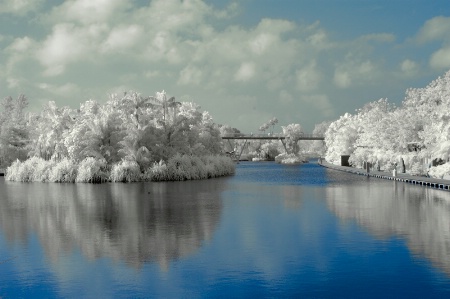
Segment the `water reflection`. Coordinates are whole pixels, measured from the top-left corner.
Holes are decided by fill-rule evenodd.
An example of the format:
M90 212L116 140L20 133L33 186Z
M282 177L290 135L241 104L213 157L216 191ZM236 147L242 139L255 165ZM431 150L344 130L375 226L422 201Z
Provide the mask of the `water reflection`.
M405 239L410 250L414 254L428 258L436 266L440 268L450 275L450 192L415 186L404 183L373 179L363 184L337 185L332 188L327 188L327 203L330 209L342 220L355 220L377 238L385 239L394 236L399 236Z
M224 187L225 179L216 179L205 181L173 182L169 183L107 184L98 185L84 184L54 184L32 183L27 184L8 182L0 179L0 226L6 238L10 243L15 242L25 243L29 234L33 233L37 235L48 256L54 263L61 255L78 249L88 258L108 257L125 262L135 267L139 267L146 262L158 262L164 270L169 262L197 251L204 241L210 239L219 220L222 208L220 194Z

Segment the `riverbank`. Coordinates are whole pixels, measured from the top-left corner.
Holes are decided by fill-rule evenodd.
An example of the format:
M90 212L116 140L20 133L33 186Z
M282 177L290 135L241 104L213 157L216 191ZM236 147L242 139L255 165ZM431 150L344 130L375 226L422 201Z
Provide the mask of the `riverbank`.
M378 178L398 181L412 184L425 186L437 189L445 190L450 191L450 180L446 180L426 177L407 175L409 174L399 173L394 177L391 173L380 171L373 171L367 172L363 169L356 168L336 165L323 161L318 164L324 167L337 170L355 174Z

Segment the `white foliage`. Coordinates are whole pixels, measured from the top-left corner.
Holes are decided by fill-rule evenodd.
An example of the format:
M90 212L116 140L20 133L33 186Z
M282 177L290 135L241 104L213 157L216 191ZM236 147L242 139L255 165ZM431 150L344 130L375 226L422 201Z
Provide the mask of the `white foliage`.
M436 178L443 179L445 175L446 176L449 176L450 174L450 163L446 163L444 164L430 168L430 169L428 173L431 177Z
M372 102L359 109L355 115L346 114L331 124L325 134L325 140L327 148L326 157L327 161L338 164L342 155L350 155L350 161L352 165L360 167L365 162L370 162L374 164L378 164L383 168L388 169L403 159L407 168L405 172L417 175L424 175L426 171L420 161L425 158L448 160L450 156L450 111L448 107L450 103L450 70L444 76L437 79L424 88L412 89L407 90L402 106L398 108L391 104L385 99ZM411 146L417 150L412 150Z
M106 161L93 158L94 157L88 157L80 162L76 179L76 182L89 183L97 183L106 182L108 179L108 175L106 171Z
M297 164L306 162L306 160L303 156L294 154L281 154L275 157L275 162L283 164Z
M20 97L15 105L13 98L7 97L2 104L6 109L0 117L0 156L7 167L17 158L25 160L27 155L35 157L23 162L16 162L10 166L8 179L19 181L86 182L121 181L127 182L143 180L175 180L200 179L222 175L224 169L217 169L216 164L222 163L222 158L218 156L222 151L222 141L219 128L213 121L208 112L200 110L200 106L190 102L184 103L177 102L174 97L168 97L165 91L157 92L155 97L145 97L138 93L131 91L122 96L112 95L105 105L89 99L75 111L66 107L58 108L54 102L49 102L40 114L31 118L29 128L24 127L22 110L26 105L26 97ZM215 155L213 160L206 163L197 156ZM11 122L11 115L22 122ZM28 132L32 138L28 142ZM224 173L233 173L234 169Z
M110 175L110 180L113 182L133 182L140 181L142 176L141 173L140 168L137 162L133 161L125 160L123 160L117 164L113 165Z
M72 162L74 161L67 159L69 158L65 158L55 164L51 169L49 173L48 181L53 182L68 183L74 183L77 177L77 166ZM43 179L39 180L43 182ZM40 177L43 178L43 176Z

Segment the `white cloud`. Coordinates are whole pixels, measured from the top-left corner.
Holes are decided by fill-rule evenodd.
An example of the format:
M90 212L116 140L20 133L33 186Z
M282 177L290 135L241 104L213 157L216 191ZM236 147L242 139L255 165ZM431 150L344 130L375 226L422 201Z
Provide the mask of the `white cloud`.
M348 88L356 82L366 82L374 77L376 72L376 66L369 60L361 62L349 60L340 65L335 69L333 80L334 84L338 87L343 89Z
M9 77L6 79L8 88L12 89L17 88L20 84L21 80L17 78L13 77Z
M64 2L60 5L55 7L46 18L48 20L56 23L63 22L71 22L80 23L86 25L93 24L106 23L114 19L115 15L123 11L130 7L128 1L114 0L69 0Z
M102 50L106 52L117 51L122 51L133 47L142 39L144 32L141 26L134 24L123 26L113 29L109 32L108 36L101 47Z
M329 41L327 32L320 26L320 23L321 22L317 21L305 28L305 34L307 34L306 40L308 44L317 50L323 50L328 49L334 46L332 42Z
M47 92L60 96L69 96L72 94L79 93L80 89L78 86L72 83L68 83L61 85L57 85L46 83L40 83L36 85L39 89L44 90Z
M441 70L450 68L450 47L444 47L433 53L430 59L430 66L434 69Z
M332 105L329 100L328 96L324 94L316 94L312 95L304 95L300 97L301 100L307 103L311 104L319 110L324 117L329 117L333 115L334 114L334 110Z
M376 34L371 34L365 35L361 37L361 40L370 41L382 42L383 43L394 42L396 38L395 39L395 35L387 33L378 33Z
M450 17L439 16L428 20L425 24L420 30L416 38L417 42L423 43L438 40L450 40Z
M358 66L356 70L358 74L364 75L371 74L374 70L375 67L371 61L364 61Z
M279 94L279 98L280 102L284 104L288 104L292 103L294 99L292 95L287 91L285 90L281 90Z
M311 62L306 66L300 70L297 70L296 73L297 82L296 87L301 91L311 91L317 89L321 80L321 75L319 71L316 66L316 62L315 60Z
M182 70L181 70L178 82L179 85L187 85L191 84L198 85L202 82L202 72L199 68L192 66L187 66L187 67Z
M315 47L321 49L327 48L328 46L328 41L327 34L322 30L321 30L317 32L308 37L308 42Z
M352 81L350 77L350 74L346 71L338 69L336 69L334 74L333 81L336 86L340 88L347 88L351 85Z
M22 38L16 38L10 45L7 49L9 51L17 52L21 52L22 53L27 51L32 47L34 43L33 39L30 38L26 36Z
M158 31L164 31L174 33L186 32L195 33L203 26L205 17L213 14L212 8L200 0L181 1L177 0L155 0L150 2L150 5L142 8L136 12L135 17L143 24L148 25L149 30L156 31L152 28L157 28Z
M259 55L264 53L271 45L274 42L275 38L270 34L266 33L262 33L258 35L255 38L250 41L250 47L251 49L254 53Z
M239 69L236 73L234 77L236 81L240 81L244 82L248 81L254 77L255 75L255 67L254 63L248 62L244 62L246 63L242 63Z
M37 52L37 58L42 65L46 68L44 74L48 76L53 76L61 74L65 71L66 66L71 63L89 58L89 55L96 55L95 50L90 51L97 43L97 37L100 33L102 31L100 27L96 25L80 28L70 24L65 23L55 25L52 32L42 44L40 48Z
M4 69L8 88L15 89L21 86L22 83L28 80L27 76L23 74L23 70L27 69L27 70L31 69L29 65L21 64L25 61L30 59L33 55L33 51L35 50L36 42L28 36L14 39L10 45L6 47L5 51L6 57L6 61Z
M404 74L407 76L411 76L416 74L418 70L418 66L417 63L409 59L406 59L402 61L400 65L400 68L403 74Z
M10 13L20 15L24 15L39 8L42 4L44 0L0 0L0 14L5 13Z

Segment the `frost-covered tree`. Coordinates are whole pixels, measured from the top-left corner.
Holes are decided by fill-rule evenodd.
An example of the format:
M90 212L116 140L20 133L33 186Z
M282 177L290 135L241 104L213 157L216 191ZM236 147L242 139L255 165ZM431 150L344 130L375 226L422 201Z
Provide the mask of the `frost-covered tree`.
M0 167L8 166L16 159L24 160L27 156L29 141L28 119L26 115L25 110L28 105L28 100L24 95L20 95L15 101L12 97L5 97L1 103L2 110L0 114Z
M31 150L29 154L31 156L36 156L41 157L47 160L51 158L59 160L64 157L68 157L68 153L66 145L64 143L65 137L74 124L75 113L69 108L65 107L58 108L54 102L50 100L44 107L42 112L36 117L32 121L33 134Z
M448 108L450 104L450 71L433 81L427 86L423 88L411 88L406 91L406 95L401 107L396 107L384 99L367 104L354 115L347 114L331 124L325 135L325 140L327 147L326 160L338 163L340 154L351 154L350 160L355 166L359 166L365 161L377 163L386 170L398 163L407 168L407 172L418 174L424 174L423 161L434 159L444 162L449 160L450 152L450 112Z
M324 137L327 148L325 158L329 163L339 164L341 160L341 155L350 155L354 152L355 148L355 143L358 137L358 130L357 119L352 114L346 113L337 120L331 123L326 132Z
M70 131L65 134L64 143L68 151L69 157L75 161L81 161L88 157L93 157L99 159L103 159L109 163L114 163L120 160L118 154L120 147L119 142L123 139L122 124L119 113L110 105L101 105L95 101L89 100L80 106L78 113L76 114L74 123Z
M316 156L324 156L326 152L326 146L325 141L321 140L314 140L309 142L309 148L306 150L310 153ZM330 125L332 121L325 121L323 122L315 125L313 132L312 131L313 136L324 136L326 131Z
M404 102L406 108L414 111L415 115L418 139L421 143L418 145L423 149L421 152L422 156L428 156L434 159L441 159L447 161L450 153L450 111L448 107L450 106L450 71L433 81L425 88L409 89Z
M282 126L283 136L284 134L285 138L286 149L289 154L298 154L300 149L298 142L303 135L304 135L303 130L300 124L290 124L286 126Z
M389 153L391 157L393 153L393 144L391 138L393 132L390 130L395 130L394 126L389 126L389 124L393 124L392 118L389 117L391 112L395 110L395 106L391 104L385 99L382 99L366 104L363 108L356 111L358 112L355 116L357 127L358 136L354 143L354 152L350 159L350 163L360 166L366 161L374 164L379 162L385 160L385 153ZM387 147L383 147L383 145L387 145Z

